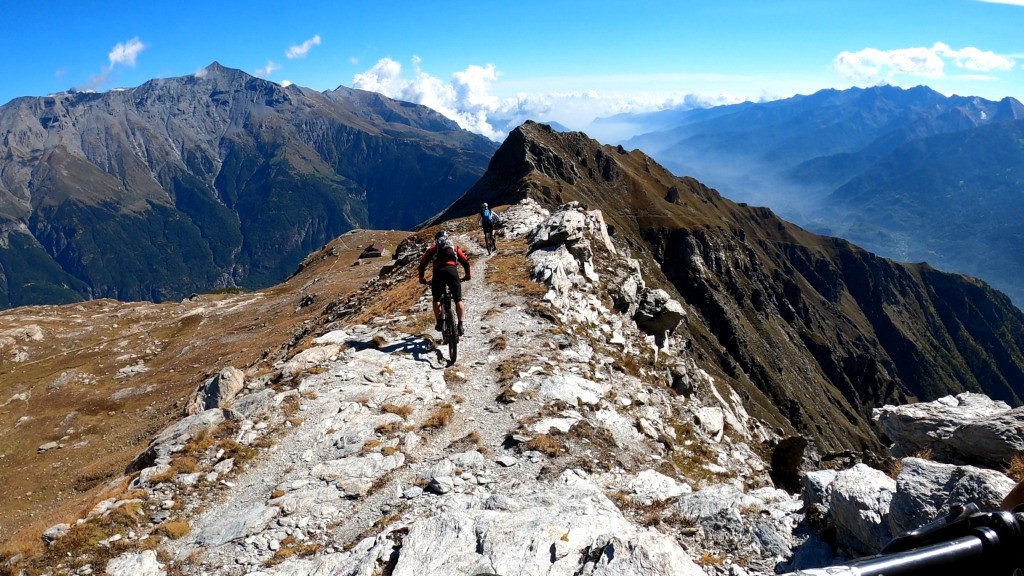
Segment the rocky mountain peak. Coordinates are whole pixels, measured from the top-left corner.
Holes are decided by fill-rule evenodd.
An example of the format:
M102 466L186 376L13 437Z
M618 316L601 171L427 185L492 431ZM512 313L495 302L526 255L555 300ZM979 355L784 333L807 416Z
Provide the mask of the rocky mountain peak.
M513 132L492 159L485 176L434 222L474 212L481 201L496 204L530 198L552 209L568 201L601 211L614 241L623 253L635 259L646 284L665 290L688 310L690 344L709 358L715 376L732 381L759 417L808 437L819 454L850 449L883 453L882 443L870 424L871 409L886 403L898 403L973 390L1018 405L1024 388L1024 316L1003 296L974 279L942 273L928 266L898 263L880 258L842 240L813 235L776 217L769 209L733 203L692 178L677 178L642 152L603 145L577 132L560 133L543 124L527 123ZM971 351L975 343L997 341L1003 353L979 355ZM985 301L980 308L965 303Z
M13 250L0 246L0 307L71 302L94 298L161 301L225 287L263 288L282 281L308 253L343 233L355 228L408 229L441 210L479 178L495 145L485 138L469 133L430 109L362 91L318 91L282 86L215 63L190 76L152 80L138 87L104 93L67 93L44 98L20 99L0 107L0 221L22 224Z

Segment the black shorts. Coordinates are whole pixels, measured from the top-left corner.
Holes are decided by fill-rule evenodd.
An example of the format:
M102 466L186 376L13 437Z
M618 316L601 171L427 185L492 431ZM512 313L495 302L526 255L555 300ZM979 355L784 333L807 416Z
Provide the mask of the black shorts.
M489 233L493 233L494 227L494 226L493 222L483 221L482 224L483 230L485 234Z
M461 285L458 267L454 266L444 266L433 270L431 282L431 289L433 301L436 302L440 301L446 284L448 285L453 296L453 301L460 302L462 298Z

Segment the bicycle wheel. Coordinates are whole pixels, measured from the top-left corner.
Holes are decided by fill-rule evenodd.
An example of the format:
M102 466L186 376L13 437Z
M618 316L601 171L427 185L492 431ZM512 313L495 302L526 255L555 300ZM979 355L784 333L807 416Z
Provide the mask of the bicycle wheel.
M447 336L447 340L449 352L449 364L455 364L457 357L457 351L459 335L457 329L456 320L451 308L451 301L447 300L445 304L445 331Z
M496 247L495 240L493 232L492 232L487 235L488 253L490 253L496 252Z

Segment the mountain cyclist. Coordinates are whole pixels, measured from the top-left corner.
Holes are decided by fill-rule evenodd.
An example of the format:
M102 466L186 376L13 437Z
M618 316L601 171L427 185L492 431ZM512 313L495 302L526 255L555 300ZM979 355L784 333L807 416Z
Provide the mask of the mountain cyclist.
M458 324L458 332L460 336L464 334L463 323L465 307L462 297L461 285L457 267L460 263L466 271L462 281L471 281L471 269L467 256L454 242L445 231L439 231L435 236L435 241L424 253L421 258L418 270L420 284L426 284L425 271L428 263L432 263L432 270L431 289L435 322L435 330L443 331L443 324L441 308L441 297L447 285L455 303Z
M481 204L480 211L480 219L484 234L485 244L489 253L493 250L494 246L493 247L494 238L493 234L497 218L496 214L490 210L488 205L486 202Z

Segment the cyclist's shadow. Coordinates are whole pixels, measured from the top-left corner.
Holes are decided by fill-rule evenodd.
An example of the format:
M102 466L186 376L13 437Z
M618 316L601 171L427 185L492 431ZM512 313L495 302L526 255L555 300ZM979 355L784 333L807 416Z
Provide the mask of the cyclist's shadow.
M395 353L401 353L410 354L416 362L427 362L432 368L439 369L445 368L448 364L438 344L429 336L422 335L409 335L394 343L384 346L374 346L372 342L351 341L347 343L354 348L361 349L376 347L379 351L390 354Z

